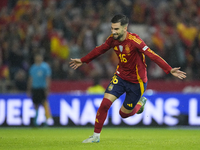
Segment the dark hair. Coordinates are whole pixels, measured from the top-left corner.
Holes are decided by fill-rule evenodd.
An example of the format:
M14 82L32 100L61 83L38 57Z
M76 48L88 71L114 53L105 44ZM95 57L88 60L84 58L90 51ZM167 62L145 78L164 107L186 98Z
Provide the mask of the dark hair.
M39 56L43 58L43 54L42 54L38 52L34 54L34 58L35 58Z
M124 25L125 25L129 23L129 19L124 15L122 14L118 14L114 16L111 20L112 23L116 23L120 22L122 27Z

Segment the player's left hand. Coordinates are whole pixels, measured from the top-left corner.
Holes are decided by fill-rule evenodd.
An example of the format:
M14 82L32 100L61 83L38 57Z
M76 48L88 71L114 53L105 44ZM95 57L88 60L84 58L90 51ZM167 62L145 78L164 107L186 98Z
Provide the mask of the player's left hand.
M71 57L70 66L70 67L74 69L74 70L81 66L83 64L80 59L72 59Z
M180 78L178 79L182 79L186 78L186 73L182 71L178 70L181 68L179 67L177 68L172 68L170 72L173 76Z

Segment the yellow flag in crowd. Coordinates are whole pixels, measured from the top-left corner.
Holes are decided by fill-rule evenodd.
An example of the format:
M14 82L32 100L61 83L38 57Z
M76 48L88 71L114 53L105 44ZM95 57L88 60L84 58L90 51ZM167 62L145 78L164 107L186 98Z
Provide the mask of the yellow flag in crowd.
M69 48L65 39L63 38L58 37L58 35L53 35L51 38L51 53L56 56L62 59L67 59L69 56Z

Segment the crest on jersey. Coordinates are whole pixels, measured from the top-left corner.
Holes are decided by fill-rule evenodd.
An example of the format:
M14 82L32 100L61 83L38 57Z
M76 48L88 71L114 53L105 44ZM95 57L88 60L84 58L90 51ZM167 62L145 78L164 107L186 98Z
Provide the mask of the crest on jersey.
M108 88L108 91L111 91L113 89L114 85L112 84L110 84Z
M128 45L125 45L125 49L126 53L130 53L130 49Z
M123 50L123 46L121 45L119 45L120 52L124 51Z

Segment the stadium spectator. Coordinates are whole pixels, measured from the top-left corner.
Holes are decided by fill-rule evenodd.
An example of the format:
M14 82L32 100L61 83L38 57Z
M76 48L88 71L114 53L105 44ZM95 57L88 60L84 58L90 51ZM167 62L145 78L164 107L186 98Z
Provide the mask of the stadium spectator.
M200 1L196 0L169 0L171 1L161 0L152 1L146 0L103 0L99 1L95 0L88 0L84 1L80 0L67 0L69 1L61 0L58 1L54 0L36 0L32 1L28 0L12 0L8 1L8 6L1 7L0 12L0 49L2 52L2 59L3 65L9 66L11 80L13 80L16 68L28 71L28 67L32 65L33 62L32 58L36 50L44 54L46 60L59 59L59 65L62 66L64 61L64 63L69 61L70 51L75 49L78 44L79 53L84 55L95 45L101 45L108 35L110 30L109 25L111 17L115 14L120 12L130 17L130 26L134 27L129 31L134 32L138 29L133 25L145 26L145 35L149 36L148 38L144 38L144 41L150 43L154 50L171 64L181 64L182 69L191 74L190 80L199 80L198 72L200 71L197 55L193 55L199 52L200 44L196 44L199 40L200 33L198 31L198 27L200 23ZM110 79L104 75L110 74L110 70L115 70L110 60L111 54L106 58L96 61L90 63L98 63L99 68L105 68L100 70L101 72L102 78ZM60 42L58 47L64 46L60 54L66 53L64 59L52 52L51 46L52 42L52 35L59 34L60 30L62 33L62 38L56 38ZM12 58L12 46L15 45L16 40L18 44L18 50L22 60L18 61L18 66L9 65L10 62L13 62ZM60 67L65 74L65 79L70 81L75 75L77 79L77 73L66 67ZM161 72L159 76L149 73L150 79L155 79L159 78L166 79L166 75ZM155 64L151 64L148 68L149 72L160 71L156 69ZM83 75L78 79L88 79L87 74L84 73L84 69L79 70ZM177 55L177 59L169 57L174 54ZM176 47L176 52L171 51L171 47ZM55 70L53 63L50 63L53 71ZM109 65L109 69L106 69L105 62ZM168 80L173 78L167 77ZM176 39L175 42L171 39Z
M95 76L97 77L94 77L93 81L93 85L89 87L88 86L87 93L90 94L103 94L105 91L105 89L102 85L101 87L100 80L99 76Z
M27 76L25 71L21 69L19 69L16 73L14 78L14 82L15 90L18 92L26 92L27 88Z
M9 63L10 79L13 80L14 80L15 73L20 69L23 68L23 60L24 60L22 52L20 48L19 42L18 40L14 40L13 42L13 46L12 44L11 49L9 55Z

